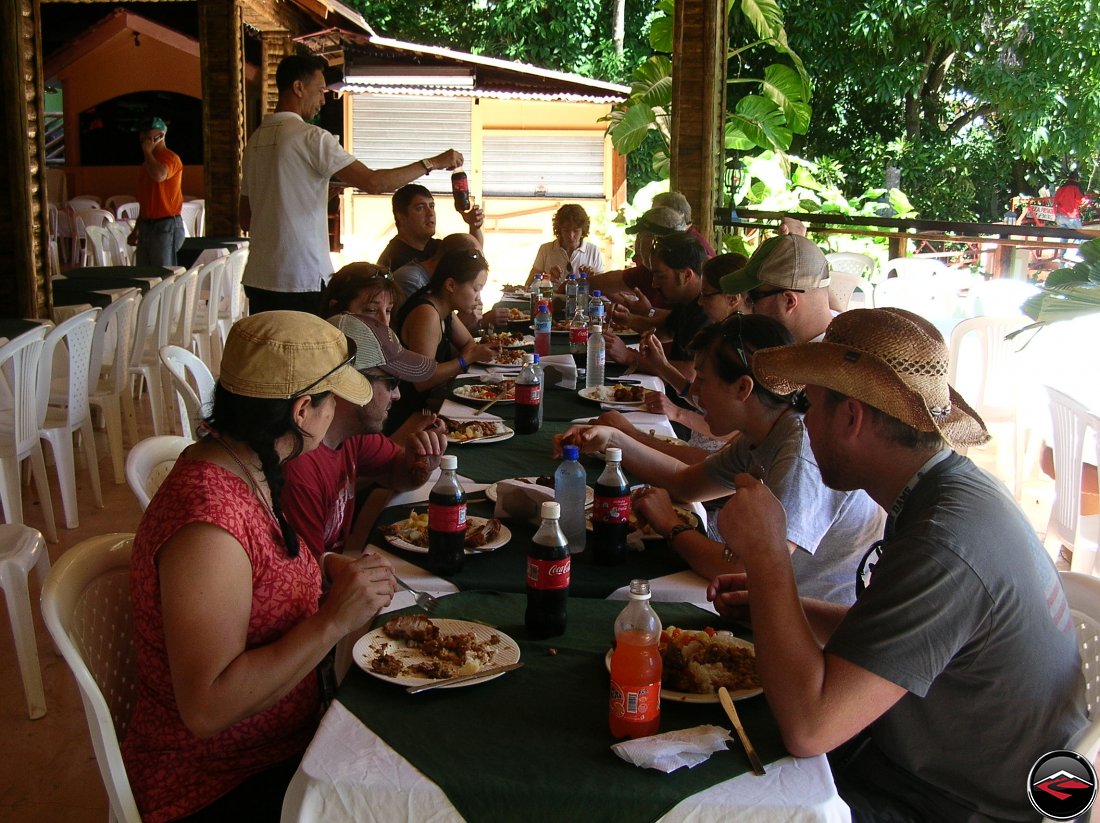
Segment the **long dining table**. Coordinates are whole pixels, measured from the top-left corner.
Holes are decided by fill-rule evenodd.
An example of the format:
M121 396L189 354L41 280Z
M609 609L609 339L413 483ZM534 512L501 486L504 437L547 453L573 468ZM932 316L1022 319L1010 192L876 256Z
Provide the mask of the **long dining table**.
M504 520L513 535L506 545L488 553L468 556L462 571L443 579L425 569L425 556L392 547L376 529L368 549L387 555L401 578L440 597L436 618L467 620L493 628L516 642L524 666L497 678L475 682L470 688L436 689L416 696L353 665L335 695L284 799L282 823L314 821L553 821L576 819L623 821L848 821L850 812L838 795L825 757L795 758L787 754L764 696L739 701L740 717L766 765L766 775L754 776L736 739L701 765L668 773L632 766L612 753L607 721L608 679L606 657L629 579L643 576L654 582L655 606L664 624L697 629L719 624L702 593L706 583L660 540L647 541L620 566L600 567L591 561L591 548L573 558L566 634L547 640L528 639L524 626L526 552L535 526L514 518ZM505 478L553 473L552 439L575 419L594 416L600 409L566 388L545 390L549 415L539 432L489 444L453 446L472 516L493 514L483 494L487 484ZM665 699L662 704L661 732L712 724L729 728L718 703ZM379 526L408 516L411 507L424 508L429 485L398 496L379 519ZM412 594L400 591L376 627L395 612L414 611ZM585 458L584 465L591 483L604 464Z

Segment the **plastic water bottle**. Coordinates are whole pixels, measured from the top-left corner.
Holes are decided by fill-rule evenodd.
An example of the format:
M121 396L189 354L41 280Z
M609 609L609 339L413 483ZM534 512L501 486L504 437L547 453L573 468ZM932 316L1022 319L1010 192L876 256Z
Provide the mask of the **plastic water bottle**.
M541 286L543 275L540 273L535 275L529 288L530 310L532 319L534 318L538 308L538 304L541 298Z
M584 552L586 540L585 511L586 485L586 472L579 462L579 447L574 445L563 446L563 460L555 471L554 480L555 499L560 504L561 510L559 524L566 538L570 555Z
M545 500L541 505L542 522L532 541L527 560L527 606L525 614L525 626L529 637L539 639L561 635L566 629L568 595L571 572L571 557L567 548L566 539L559 526L559 503Z
M578 283L578 305L583 312L587 312L589 301L589 291L588 276L587 272L582 270L580 276Z
M569 333L570 353L577 354L587 351L587 344L589 336L588 320L579 304L570 319L569 328Z
M466 510L466 494L456 477L457 465L457 455L443 455L440 459L441 476L429 494L428 509L429 528L428 533L428 566L432 573L442 577L458 573L462 568L465 556Z
M564 291L565 291L566 301L565 317L571 319L575 314L578 302L578 285L576 275L570 274L566 280Z
M547 388L544 369L540 361L540 355L536 353L532 355L533 361L532 367L535 374L537 376L541 391L540 402L538 408L538 424L540 429L544 419L544 412Z
M541 356L549 356L551 348L552 317L547 303L539 301L534 318L534 351Z
M650 604L650 585L648 580L636 579L630 582L629 602L615 621L615 648L612 654L610 676L609 725L612 736L616 738L637 738L658 733L660 721L660 696L662 673L662 660L658 649L662 627L660 619Z
M601 387L604 381L605 361L605 346L602 331L602 327L598 322L589 327L587 344L586 373L585 382L586 388Z
M587 311L590 323L597 323L604 326L605 309L600 290L593 290Z
M534 355L525 354L522 368L516 378L515 385L516 396L514 407L514 427L517 434L529 434L536 433L540 427L540 412L542 400L542 386L541 381L534 370Z

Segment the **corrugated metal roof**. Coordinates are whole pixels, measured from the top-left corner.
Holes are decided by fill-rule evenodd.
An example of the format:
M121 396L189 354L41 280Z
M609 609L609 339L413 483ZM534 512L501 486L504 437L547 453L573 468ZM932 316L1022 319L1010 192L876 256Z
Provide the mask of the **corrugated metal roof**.
M518 99L540 101L590 103L606 103L625 99L625 96L589 95L555 91L537 92L510 90L499 88L457 88L453 86L399 86L395 85L385 86L373 83L369 84L350 82L329 85L330 89L344 93L359 94L375 94L405 96L460 97L499 99Z

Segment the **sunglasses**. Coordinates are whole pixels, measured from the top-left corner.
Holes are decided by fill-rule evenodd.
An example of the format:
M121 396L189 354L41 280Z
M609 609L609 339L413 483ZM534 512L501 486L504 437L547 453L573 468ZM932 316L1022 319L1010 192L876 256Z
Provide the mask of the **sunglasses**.
M289 399L293 399L307 395L316 387L343 368L350 365L354 362L357 351L357 347L355 341L350 338L345 338L347 342L349 354L346 359L311 383L291 396Z
M731 343L736 342L736 350L740 358L742 363L750 375L752 374L750 365L743 339L742 329L744 314L740 312L736 312L723 322L723 334L727 341ZM732 333L734 320L736 323L736 341Z
M804 289L793 289L789 289L757 290L753 290L746 293L746 299L749 304L754 304L768 298L781 294L788 291L798 293L805 293Z
M399 387L400 379L394 376L387 374L368 374L367 377L373 382L381 383L390 392L394 391Z

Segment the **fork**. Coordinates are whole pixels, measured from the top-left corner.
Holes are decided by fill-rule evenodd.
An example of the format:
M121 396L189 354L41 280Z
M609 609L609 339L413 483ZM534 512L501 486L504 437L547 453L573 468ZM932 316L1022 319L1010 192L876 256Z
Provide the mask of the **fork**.
M438 599L426 592L422 592L415 589L394 574L395 581L403 588L416 596L416 605L429 613L433 613L438 607L439 603Z

